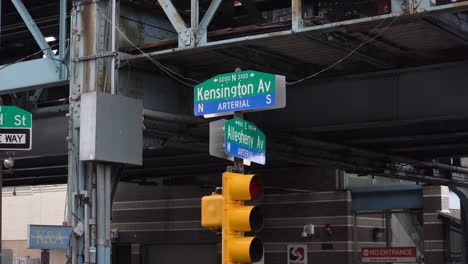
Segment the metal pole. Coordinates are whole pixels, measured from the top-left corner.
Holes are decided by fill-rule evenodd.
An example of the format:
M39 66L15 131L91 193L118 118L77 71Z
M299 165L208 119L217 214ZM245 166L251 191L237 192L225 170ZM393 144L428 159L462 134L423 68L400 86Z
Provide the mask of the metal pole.
M64 59L66 55L65 53L66 47L67 25L67 0L60 0L60 18L59 39L59 55L61 60L65 60ZM65 73L63 64L61 67L61 78L65 78L64 73Z
M97 186L97 194L96 192L97 200L97 215L96 219L97 229L97 254L98 264L104 264L105 262L105 203L105 166L102 164L97 164L97 172L96 176Z
M1 161L0 168L0 264L2 264L2 259L3 255L2 248L2 231L1 233L3 221L2 220L2 209L3 191L3 155L0 155L0 163Z
M199 23L199 0L191 0L191 29L193 37L193 40L191 44L192 47L195 47L197 42L196 40L198 27Z
M110 264L111 248L111 200L112 186L111 182L112 178L112 166L110 165L106 165L105 170L105 224L105 264Z
M241 158L234 157L234 169L236 172L243 173L244 171L244 160ZM234 114L234 119L237 118L239 118L244 119L244 115L243 111L235 111ZM235 72L239 72L243 70L239 68L237 68L236 67Z
M111 24L111 50L112 52L116 52L116 36L115 32L116 18L116 0L112 0L111 8L112 16L111 14L111 19L112 23ZM115 76L116 66L116 57L111 57L111 94L116 94L116 80Z
M1 31L2 25L2 0L0 0L0 48L1 46L1 35L2 29Z

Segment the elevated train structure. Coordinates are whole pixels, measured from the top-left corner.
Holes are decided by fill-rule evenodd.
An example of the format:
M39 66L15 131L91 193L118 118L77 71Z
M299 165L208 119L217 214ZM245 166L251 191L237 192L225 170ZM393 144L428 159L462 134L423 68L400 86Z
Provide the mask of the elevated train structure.
M143 107L143 165L112 165L111 193L115 198L113 224L123 231L130 222L164 222L172 219L138 212L134 218L125 213L140 206L129 201L201 197L219 184L221 173L230 162L208 156L208 119L193 117L193 86L215 75L240 69L266 72L287 76L287 105L285 109L245 114L246 118L260 127L267 136L267 167L253 166L248 170L271 176L271 193L309 190L324 192L346 189L344 172L349 174L381 176L423 184L448 186L460 195L462 208L467 208L468 169L463 158L468 156L467 91L464 85L467 81L468 1L418 0L365 0L353 1L305 0L280 1L276 0L204 1L161 0L81 1L0 0L0 92L2 104L19 106L34 113L33 146L31 151L14 153L16 166L4 172L5 186L69 183L70 201L83 198L71 196L79 189L91 190L95 163L79 160L79 130L82 123L81 95L92 92L116 94L141 100ZM165 239L175 244L167 234L135 236L139 231L122 232L119 248L126 252L129 244L159 243ZM212 234L196 233L196 237L208 244L216 240ZM290 184L281 176L298 172L299 177ZM322 175L314 180L307 178L307 169ZM462 229L466 237L466 209L462 211ZM194 220L181 211L181 223ZM72 259L77 263L88 257L75 254ZM354 259L357 248L344 249ZM149 195L151 188L160 188L160 194ZM78 203L76 210L84 214L85 206ZM163 203L154 202L147 207L163 207ZM162 232L163 227L152 227L150 232ZM78 237L74 243L89 247ZM127 138L130 144L137 142L139 138ZM345 217L351 217L351 209L347 207L346 212ZM322 167L331 169L319 172Z

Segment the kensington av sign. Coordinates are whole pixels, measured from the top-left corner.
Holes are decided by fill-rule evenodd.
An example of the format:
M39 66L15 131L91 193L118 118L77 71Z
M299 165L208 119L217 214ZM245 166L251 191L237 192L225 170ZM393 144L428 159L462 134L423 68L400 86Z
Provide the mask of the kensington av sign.
M243 71L218 75L194 87L194 114L197 116L204 115L206 117L231 114L235 111L256 111L280 108L284 108L286 104L286 84L284 76L277 75L253 71Z

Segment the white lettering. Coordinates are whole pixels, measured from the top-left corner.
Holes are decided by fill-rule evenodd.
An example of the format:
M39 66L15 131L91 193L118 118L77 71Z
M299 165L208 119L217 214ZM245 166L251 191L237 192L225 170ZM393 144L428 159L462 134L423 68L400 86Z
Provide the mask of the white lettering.
M265 82L266 91L269 92L270 86L271 86L271 82Z
M15 115L14 120L15 120L14 125L16 126L20 126L22 124L21 121L21 116L19 115Z
M204 100L202 92L203 90L203 88L201 87L197 89L197 95L198 101Z
M264 93L265 91L265 87L264 87L262 79L260 79L258 89L258 93Z

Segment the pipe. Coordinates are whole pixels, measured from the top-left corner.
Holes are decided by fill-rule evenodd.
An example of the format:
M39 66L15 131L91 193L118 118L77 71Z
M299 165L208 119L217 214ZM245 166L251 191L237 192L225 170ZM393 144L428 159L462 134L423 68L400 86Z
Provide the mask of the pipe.
M468 168L450 165L437 162L427 162L404 157L389 154L381 153L365 150L358 148L347 146L334 143L325 142L311 139L307 139L295 136L293 140L301 145L307 145L315 147L321 147L325 149L331 150L335 150L346 151L352 153L371 157L389 159L399 162L409 164L415 166L420 166L439 169L452 171L453 172L468 174ZM287 140L291 140L291 135L286 135L278 135L278 137ZM277 137L277 135L274 136Z
M110 222L111 216L111 198L112 188L111 184L112 174L112 169L111 165L106 165L105 170L105 240L105 244L106 248L110 248L111 244L111 235L110 237L111 229L111 220ZM106 257L108 257L107 253L106 252Z
M90 209L88 203L85 203L84 208L84 263L87 264L90 262L89 250L90 246L90 238L89 217Z
M59 37L59 55L61 60L64 60L66 55L65 53L66 47L67 25L67 0L60 0L60 16ZM63 66L62 64L60 67L61 78L64 79L68 77L64 74L66 73L64 64Z
M97 194L96 192L97 200L97 215L96 219L97 229L97 252L98 264L104 264L105 256L105 197L105 166L102 164L97 164L97 173L96 177L97 185Z
M116 36L115 32L116 18L116 0L112 0L111 7L111 22L112 20L111 27L111 50L112 52L116 52ZM111 94L115 95L116 93L116 79L115 75L116 67L116 59L115 57L111 57Z
M92 184L91 189L91 218L95 220L96 222L97 209L96 211L97 203L97 194L96 196L97 189L96 187L97 183L96 178L97 172L95 168L96 168L94 164L92 164L91 169L92 170L91 179ZM96 223L93 223L95 224L91 226L91 235L90 256L90 263L92 264L96 263ZM92 253L91 251L92 248Z
M205 124L209 122L204 119L180 114L178 114L168 113L155 110L144 108L143 111L143 115L145 118L164 121L179 123L194 124Z

